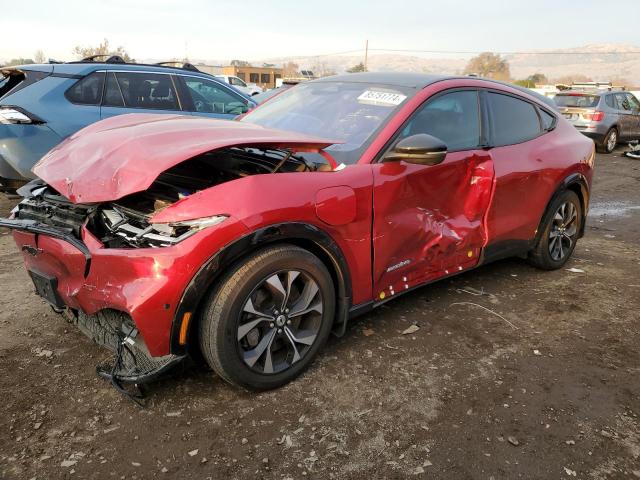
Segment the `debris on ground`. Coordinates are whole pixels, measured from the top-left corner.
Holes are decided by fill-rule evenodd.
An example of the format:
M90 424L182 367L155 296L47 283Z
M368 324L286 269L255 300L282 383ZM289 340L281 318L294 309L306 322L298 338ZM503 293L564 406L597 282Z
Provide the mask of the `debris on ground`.
M420 328L417 324L413 324L407 328L403 331L402 330L402 335L406 335L416 333Z

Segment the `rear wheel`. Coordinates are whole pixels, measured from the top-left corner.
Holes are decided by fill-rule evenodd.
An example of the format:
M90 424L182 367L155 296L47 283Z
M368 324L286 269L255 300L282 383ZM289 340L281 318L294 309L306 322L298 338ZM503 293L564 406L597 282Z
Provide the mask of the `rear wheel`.
M583 221L581 204L577 195L573 191L567 190L559 195L550 205L544 217L540 227L542 230L536 247L530 252L529 261L536 267L548 270L561 268L573 253Z
M310 252L295 246L283 245L268 248L256 253L232 270L212 293L204 310L200 325L200 342L203 355L215 372L228 382L251 390L263 390L278 387L297 377L311 362L329 335L335 312L335 294L331 276L322 262Z
M618 142L618 132L616 128L611 128L607 133L604 138L602 142L597 144L597 148L600 153L612 153L616 146Z

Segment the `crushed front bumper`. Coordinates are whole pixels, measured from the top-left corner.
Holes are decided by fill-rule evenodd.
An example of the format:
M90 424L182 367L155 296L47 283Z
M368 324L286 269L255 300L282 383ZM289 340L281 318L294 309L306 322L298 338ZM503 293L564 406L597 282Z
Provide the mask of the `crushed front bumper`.
M81 240L65 230L26 219L0 219L0 227L12 229L15 242L22 253L27 270L43 277L55 279L55 290L62 304L77 312L91 316L103 311L117 311L128 315L139 332L151 357L160 357L181 352L172 351L171 337L176 313L181 304L186 287L203 264L230 241L246 233L246 226L230 217L222 224L202 230L177 245L160 248L107 248L84 226L81 231Z

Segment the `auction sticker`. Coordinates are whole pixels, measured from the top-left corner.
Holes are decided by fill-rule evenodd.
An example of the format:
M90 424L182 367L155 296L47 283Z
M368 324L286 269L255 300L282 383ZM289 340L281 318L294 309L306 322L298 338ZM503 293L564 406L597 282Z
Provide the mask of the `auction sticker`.
M376 105L392 106L396 106L402 103L407 97L404 95L397 93L381 91L366 90L357 99L360 103L364 103Z

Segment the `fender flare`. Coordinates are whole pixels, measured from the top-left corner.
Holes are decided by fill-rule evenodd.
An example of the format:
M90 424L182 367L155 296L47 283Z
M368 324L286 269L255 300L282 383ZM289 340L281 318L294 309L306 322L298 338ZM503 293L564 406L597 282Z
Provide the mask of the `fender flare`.
M333 332L339 336L344 334L351 304L352 292L351 278L348 264L341 249L328 233L314 225L301 222L286 222L267 226L254 231L230 243L210 257L200 268L191 280L183 293L175 313L171 328L170 349L172 354L183 354L190 345L179 345L179 334L183 316L188 312L195 314L208 291L231 265L259 248L276 243L287 243L297 244L303 247L312 245L311 253L320 254L321 260L326 264L328 260L331 264L327 266L334 279L337 296L336 315ZM191 322L187 338L191 338Z
M580 199L583 212L583 219L578 238L584 237L586 221L590 198L590 193L589 184L586 178L583 174L577 172L571 174L564 178L560 184L556 189L547 202L541 218L539 224L533 244L535 246L538 242L542 233L540 228L548 213L548 207L561 193L567 190L574 190L574 185L580 189L579 199Z

